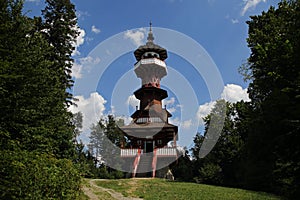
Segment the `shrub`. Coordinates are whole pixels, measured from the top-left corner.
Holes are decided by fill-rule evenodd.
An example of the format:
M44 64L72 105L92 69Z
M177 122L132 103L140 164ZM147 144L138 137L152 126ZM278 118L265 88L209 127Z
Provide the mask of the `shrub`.
M76 199L80 193L80 175L71 161L66 159L57 159L46 154L39 154L34 152L20 151L1 151L0 154L0 186L1 194L0 199Z
M209 184L218 185L222 184L222 170L219 165L211 163L205 163L204 166L199 169L199 177L196 178L196 182Z

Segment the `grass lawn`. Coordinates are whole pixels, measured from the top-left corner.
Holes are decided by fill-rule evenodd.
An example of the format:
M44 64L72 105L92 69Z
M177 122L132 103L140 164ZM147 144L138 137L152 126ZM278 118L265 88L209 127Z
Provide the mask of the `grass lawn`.
M121 193L125 196L130 197L137 197L142 198L146 200L154 200L158 199L171 200L183 200L187 199L194 200L204 199L206 200L213 199L232 200L236 199L239 200L243 199L260 200L276 200L280 199L280 198L270 194L239 189L213 186L200 184L179 182L173 182L167 181L163 179L122 179L118 180L105 180L97 181L96 184L100 186L105 188L109 188Z

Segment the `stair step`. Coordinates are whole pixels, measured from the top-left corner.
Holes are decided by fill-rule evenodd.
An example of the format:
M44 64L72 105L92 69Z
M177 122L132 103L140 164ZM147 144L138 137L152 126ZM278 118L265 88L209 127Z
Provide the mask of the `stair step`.
M152 163L153 155L151 154L143 154L145 155L141 155L139 163L137 170L136 178L137 177L151 177L152 175Z

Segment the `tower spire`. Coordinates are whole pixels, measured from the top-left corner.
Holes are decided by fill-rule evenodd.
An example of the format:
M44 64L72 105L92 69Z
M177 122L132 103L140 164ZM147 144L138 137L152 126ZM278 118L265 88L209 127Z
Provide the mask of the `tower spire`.
M150 23L150 27L147 39L147 45L149 43L153 43L154 37L153 38L152 27L152 22L150 21L149 25Z
M158 54L160 59L160 60L164 61L168 56L167 57L167 53L166 49L165 49L154 43L154 38L152 30L152 22L150 21L149 25L149 30L147 38L147 41L145 45L142 45L138 47L139 48L135 50L134 53L136 60L139 61L141 60L145 53L149 52L153 53L154 52Z

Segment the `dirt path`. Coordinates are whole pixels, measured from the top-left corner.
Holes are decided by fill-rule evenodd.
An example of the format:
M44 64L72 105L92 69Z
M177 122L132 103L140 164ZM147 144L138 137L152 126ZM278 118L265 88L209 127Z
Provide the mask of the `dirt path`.
M94 200L103 199L96 194L99 193L107 193L110 195L106 195L106 198L104 197L106 199L113 199L111 198L118 200L143 200L139 198L128 197L124 197L122 194L115 191L114 190L101 187L96 184L95 181L100 181L103 179L90 179L88 183L90 186L89 188L86 184L82 189L87 196L88 196L90 200Z
M84 194L88 196L90 200L98 200L99 199L97 195L95 195L92 188L91 187L83 186L82 190L84 193Z

